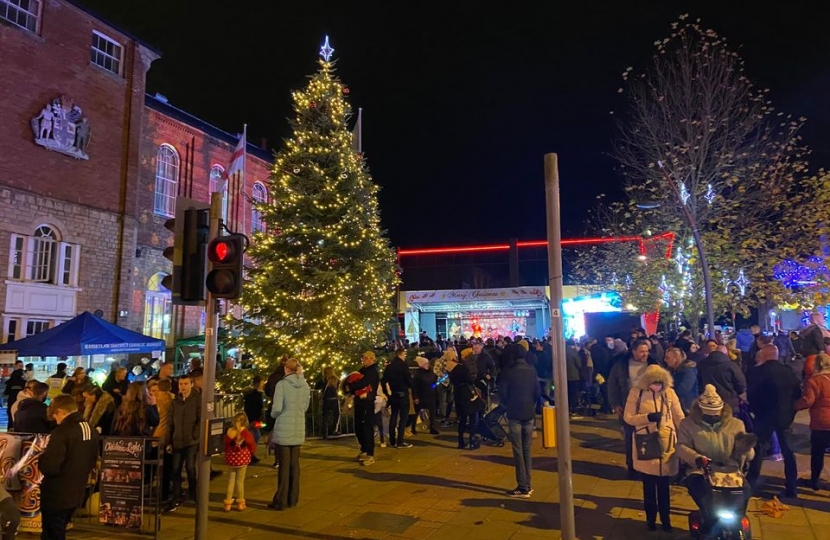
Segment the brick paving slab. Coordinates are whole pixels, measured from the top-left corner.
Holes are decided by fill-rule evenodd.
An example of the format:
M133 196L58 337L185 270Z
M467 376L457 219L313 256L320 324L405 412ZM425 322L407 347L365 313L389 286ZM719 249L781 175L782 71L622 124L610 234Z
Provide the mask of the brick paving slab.
M540 437L534 440L533 498L526 500L509 499L502 492L515 486L510 447L483 447L475 452L456 450L454 432L435 436L421 434L407 439L415 445L409 449L376 448L376 464L363 468L354 460L358 450L353 438L308 442L301 451L302 476L300 502L296 508L278 513L266 507L275 489L277 471L267 466L273 458L263 456L262 465L249 467L246 489L248 511L224 513L221 507L226 478L223 474L212 482L209 540L297 539L302 540L553 540L560 539L556 451L542 449ZM572 421L573 484L578 536L583 540L688 538L686 516L695 506L682 487L672 487L672 516L676 534L645 532L640 483L626 479L620 432L614 419L608 417ZM830 493L801 489L799 501L785 501L791 508L780 520L759 514L761 500L752 499L749 509L754 538L766 540L830 540ZM192 540L195 509L187 505L163 517L161 538L165 540ZM805 414L799 414L795 431L800 475L806 478L809 468L809 431ZM782 488L783 464L766 461L763 472L770 477L771 493ZM129 536L73 530L68 535L69 539L101 540ZM214 466L222 470L221 458ZM35 538L21 533L20 538Z

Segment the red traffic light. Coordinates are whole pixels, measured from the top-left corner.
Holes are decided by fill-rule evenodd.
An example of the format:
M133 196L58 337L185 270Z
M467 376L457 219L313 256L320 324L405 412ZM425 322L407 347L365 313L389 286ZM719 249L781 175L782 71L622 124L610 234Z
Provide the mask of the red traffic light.
M209 249L208 256L211 262L218 263L224 263L234 259L237 255L237 243L229 240L215 240L210 244Z

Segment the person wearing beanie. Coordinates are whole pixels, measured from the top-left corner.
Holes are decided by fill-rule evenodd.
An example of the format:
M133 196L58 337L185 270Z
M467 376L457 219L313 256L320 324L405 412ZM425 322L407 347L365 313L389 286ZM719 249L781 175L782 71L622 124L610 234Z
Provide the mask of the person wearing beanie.
M417 356L415 360L419 367L413 378L413 390L415 409L419 415L422 410L427 410L428 416L430 434L436 435L440 433L436 427L437 407L437 394L438 378L434 372L430 368L430 361L425 357L421 356ZM416 427L414 423L411 430L415 433Z
M664 531L669 532L673 531L670 520L670 479L678 473L678 462L675 452L677 430L684 416L680 401L673 388L673 381L670 373L655 363L647 366L644 372L628 393L623 418L626 424L632 426L635 434L658 433L662 454L660 458L646 459L636 452L636 437L632 438L632 453L635 457L633 464L634 470L640 473L643 485L644 503L647 527L651 531L656 530L656 520L658 513Z
M679 424L676 455L690 468L687 483L688 492L700 509L702 518L701 533L703 539L709 535L717 521L713 511L710 485L704 477L703 468L707 461L719 466L741 470L754 455L755 437L746 433L743 421L733 416L731 406L724 401L713 384L707 384L699 398L693 402L688 416ZM741 517L745 511L750 494L749 484L744 486L744 498Z

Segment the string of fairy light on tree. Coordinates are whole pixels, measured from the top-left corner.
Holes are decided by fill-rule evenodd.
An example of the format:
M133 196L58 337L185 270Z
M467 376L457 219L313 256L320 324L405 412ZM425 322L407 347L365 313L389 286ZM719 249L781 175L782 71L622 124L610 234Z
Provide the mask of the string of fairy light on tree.
M305 88L291 92L295 117L291 120L292 134L278 153L269 180L270 202L259 204L265 231L255 233L249 253L254 262L241 301L246 316L233 322L240 332L241 346L253 355L263 371L271 370L283 355L296 357L313 377L328 365L341 372L359 363L359 352L380 342L393 314L391 299L397 283L395 256L382 232L377 197L378 188L373 182L362 153L354 147L349 121L352 115L348 100L349 90L335 74L334 50L327 36L320 50L319 67Z

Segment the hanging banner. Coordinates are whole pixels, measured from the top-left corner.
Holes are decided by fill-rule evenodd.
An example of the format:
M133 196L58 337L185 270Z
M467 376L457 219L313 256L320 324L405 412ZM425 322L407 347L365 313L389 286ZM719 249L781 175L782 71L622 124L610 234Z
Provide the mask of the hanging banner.
M108 437L104 438L100 484L100 496L99 519L101 523L128 529L141 529L143 514L143 486L142 475L144 463L144 442L142 438Z

